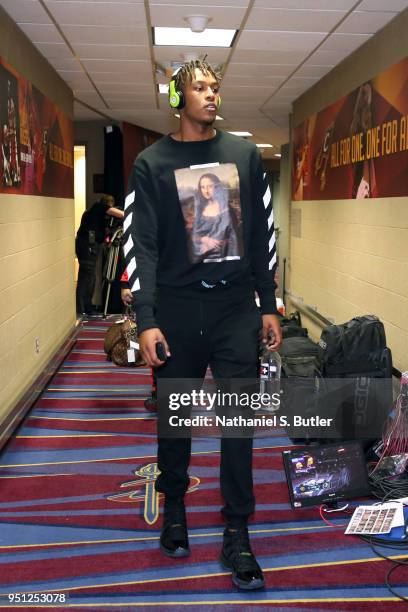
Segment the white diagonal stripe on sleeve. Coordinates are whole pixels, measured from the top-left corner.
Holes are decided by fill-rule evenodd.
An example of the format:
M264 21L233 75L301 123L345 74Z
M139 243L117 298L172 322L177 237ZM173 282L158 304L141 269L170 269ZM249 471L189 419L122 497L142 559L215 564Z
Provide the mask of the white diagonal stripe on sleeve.
M127 269L128 278L130 279L136 269L136 261L134 257L133 258L132 257L127 265L126 271Z
M123 228L123 232L125 233L128 229L130 226L132 221L133 213L130 213L130 214L126 216L124 221Z
M264 207L267 208L271 200L271 194L269 185L268 185L263 197Z
M275 234L273 233L269 241L268 246L268 250L270 253L275 245Z
M272 209L271 213L268 218L268 229L269 231L274 222L274 218L273 211Z
M131 288L132 293L133 292L137 292L136 291L140 290L140 282L138 277L135 281Z
M123 248L125 257L127 256L129 252L133 247L134 245L131 235L129 235L129 237Z
M269 270L272 270L274 267L276 263L276 253L274 253L274 254L270 261L269 262Z
M127 207L134 202L135 198L135 192L134 190L130 193L129 193L125 199L125 211Z

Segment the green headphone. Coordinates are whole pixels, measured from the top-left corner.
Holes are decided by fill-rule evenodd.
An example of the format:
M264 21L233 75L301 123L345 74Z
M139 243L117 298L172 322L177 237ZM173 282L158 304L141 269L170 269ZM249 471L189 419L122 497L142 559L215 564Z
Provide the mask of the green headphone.
M176 109L180 109L184 107L185 103L184 96L182 91L176 91L176 83L174 78L172 78L169 84L169 103L170 107Z
M176 90L176 84L175 77L178 71L175 72L169 84L169 104L171 108L176 109L182 109L185 105L185 100L183 92L179 90ZM222 97L218 96L217 101L217 109L219 109L221 105L221 98Z

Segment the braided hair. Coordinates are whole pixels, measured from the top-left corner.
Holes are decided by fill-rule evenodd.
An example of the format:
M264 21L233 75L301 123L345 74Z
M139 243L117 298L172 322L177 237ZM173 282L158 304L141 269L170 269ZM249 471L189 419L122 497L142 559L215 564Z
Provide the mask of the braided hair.
M199 69L205 76L210 75L220 84L222 78L221 74L217 68L213 68L205 59L201 60L197 59L188 62L181 66L177 73L174 77L176 90L184 91L184 87L195 79L195 70Z

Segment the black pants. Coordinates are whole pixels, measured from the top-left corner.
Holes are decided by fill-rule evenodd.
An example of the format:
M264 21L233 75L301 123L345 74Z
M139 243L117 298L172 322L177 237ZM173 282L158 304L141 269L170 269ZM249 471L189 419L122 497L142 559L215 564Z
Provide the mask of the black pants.
M183 297L181 291L177 296L159 292L156 317L160 328L164 334L170 347L171 357L166 364L157 369L158 386L161 379L188 378L203 380L208 364L216 380L236 378L257 378L259 331L262 325L260 313L255 303L253 293L246 290L244 295L239 295L226 288L206 290L219 292L194 299ZM244 438L221 437L220 486L225 505L221 512L229 524L244 524L255 507L252 474L252 435ZM158 436L158 467L161 473L156 482L156 489L169 497L183 497L189 485L188 469L191 451L191 437L171 438ZM162 407L159 402L159 418Z
M76 291L76 308L78 313L91 313L93 308L92 302L92 298L95 286L96 274L96 266L99 250L99 244L90 245L86 238L76 237L76 253L79 264L78 277Z

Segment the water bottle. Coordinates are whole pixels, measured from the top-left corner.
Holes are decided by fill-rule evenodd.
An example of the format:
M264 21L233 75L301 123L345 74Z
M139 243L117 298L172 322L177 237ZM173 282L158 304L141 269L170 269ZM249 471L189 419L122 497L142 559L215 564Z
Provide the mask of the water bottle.
M279 408L279 403L276 399L280 391L281 368L282 364L281 358L278 352L269 350L266 344L262 350L260 358L260 393L269 395L269 403L263 403L262 409L270 412L275 411ZM275 400L273 397L275 394Z

